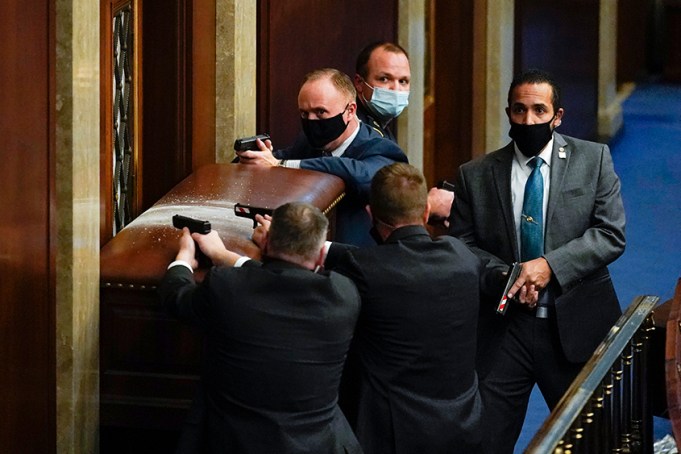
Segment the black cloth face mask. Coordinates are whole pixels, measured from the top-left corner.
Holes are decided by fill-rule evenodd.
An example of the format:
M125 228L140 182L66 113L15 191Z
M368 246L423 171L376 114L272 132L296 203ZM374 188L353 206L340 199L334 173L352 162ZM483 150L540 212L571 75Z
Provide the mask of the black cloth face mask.
M307 118L301 118L302 129L310 144L315 149L321 149L326 145L339 137L346 129L348 124L343 121L343 115L347 109L347 105L343 112L333 117L326 119L311 120Z
M528 157L534 157L543 149L550 140L553 132L551 125L555 115L548 122L539 124L522 124L511 122L511 126L509 134L523 154Z

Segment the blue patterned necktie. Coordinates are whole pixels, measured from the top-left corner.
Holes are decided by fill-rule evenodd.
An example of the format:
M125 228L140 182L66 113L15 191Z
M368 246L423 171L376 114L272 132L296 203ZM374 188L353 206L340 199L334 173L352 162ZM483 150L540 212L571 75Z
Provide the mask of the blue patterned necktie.
M525 262L540 257L543 253L543 199L544 187L543 180L540 169L544 162L541 158L537 157L528 162L528 165L533 168L525 186L520 228L521 238L521 261Z

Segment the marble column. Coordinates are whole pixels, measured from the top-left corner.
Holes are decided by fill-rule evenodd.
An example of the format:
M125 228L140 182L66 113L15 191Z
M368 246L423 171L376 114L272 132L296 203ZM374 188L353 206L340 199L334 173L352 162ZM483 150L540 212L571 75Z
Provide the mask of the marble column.
M423 124L425 75L425 64L424 60L426 43L425 32L425 0L399 0L398 5L398 43L406 49L409 55L411 75L409 106L397 119L398 131L398 142L407 155L411 164L422 170L423 166Z
M474 51L474 87L472 112L473 116L473 155L477 156L499 148L508 142L508 119L505 112L508 88L513 77L514 29L514 0L488 0L475 3L474 18L474 39L477 45Z
M97 452L99 373L99 114L99 3L88 0L57 0L55 4L55 22L54 101L55 127L54 138L56 159L54 168L56 203L50 216L55 233L49 240L56 242L55 307L56 365L56 452L83 453Z
M617 63L617 0L600 0L599 41L598 95L598 140L606 142L618 132L623 124L622 97L618 96L616 75Z
M216 154L216 162L230 162L234 156L233 145L235 138L256 135L256 96L257 92L256 79L257 53L257 0L216 0Z

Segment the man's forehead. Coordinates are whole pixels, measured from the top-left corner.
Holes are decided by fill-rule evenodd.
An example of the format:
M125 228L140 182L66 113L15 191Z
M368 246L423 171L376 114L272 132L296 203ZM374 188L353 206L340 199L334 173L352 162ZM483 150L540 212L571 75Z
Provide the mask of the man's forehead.
M546 83L527 83L515 86L511 93L511 104L538 105L551 105L553 92L550 84Z
M298 98L299 102L299 106L302 103L314 105L316 107L332 106L343 101L341 93L327 77L323 79L318 79L306 82L301 88Z
M410 76L410 67L408 59L404 53L388 51L382 48L378 48L373 51L368 61L367 66L370 74L386 74L401 77Z

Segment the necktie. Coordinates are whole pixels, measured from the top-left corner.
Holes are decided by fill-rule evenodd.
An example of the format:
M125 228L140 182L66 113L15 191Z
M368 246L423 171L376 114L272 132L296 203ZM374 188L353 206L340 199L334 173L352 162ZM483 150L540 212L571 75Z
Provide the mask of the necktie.
M523 262L540 257L543 253L543 197L544 189L543 180L540 169L544 162L541 158L537 157L527 163L533 169L526 183L525 187L520 229L521 237L521 259Z

